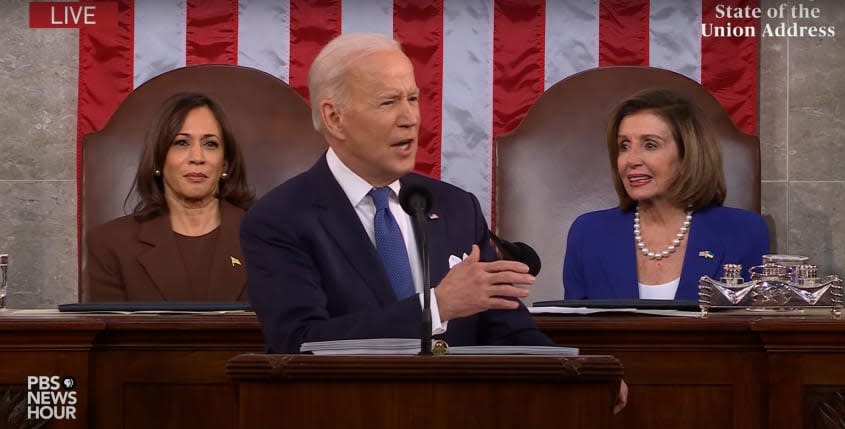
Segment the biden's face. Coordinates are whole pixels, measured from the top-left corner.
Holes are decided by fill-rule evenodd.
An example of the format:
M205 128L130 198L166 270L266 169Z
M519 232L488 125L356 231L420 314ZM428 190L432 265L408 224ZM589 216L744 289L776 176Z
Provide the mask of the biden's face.
M373 53L357 60L350 70L346 80L344 99L338 114L338 141L333 147L339 158L353 171L374 186L378 187L387 185L413 170L417 151L420 116L419 109L419 91L417 87L411 62L399 49Z

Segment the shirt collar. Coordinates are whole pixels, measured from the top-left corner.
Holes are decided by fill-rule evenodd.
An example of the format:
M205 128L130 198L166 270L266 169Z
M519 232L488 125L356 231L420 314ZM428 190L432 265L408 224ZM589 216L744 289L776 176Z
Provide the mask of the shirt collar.
M332 148L329 148L326 155L327 164L332 174L335 178L348 198L353 207L356 207L369 193L373 186L350 169L342 162ZM400 180L396 180L387 186L393 191L393 195L398 196L401 188Z

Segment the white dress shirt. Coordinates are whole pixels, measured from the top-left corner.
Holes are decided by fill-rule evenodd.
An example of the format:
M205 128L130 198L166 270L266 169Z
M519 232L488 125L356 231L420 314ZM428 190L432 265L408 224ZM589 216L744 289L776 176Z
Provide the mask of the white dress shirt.
M347 167L338 157L333 149L329 148L326 157L330 171L343 190L357 214L361 223L374 246L375 242L374 227L375 205L372 199L368 194L374 187ZM421 309L423 301L422 266L413 228L412 219L401 207L398 201L398 197L401 185L398 180L388 185L391 191L389 195L389 208L401 231L408 255L415 290L420 299ZM430 299L432 318L432 334L440 334L446 331L448 322L441 322L436 297L432 288L430 295Z

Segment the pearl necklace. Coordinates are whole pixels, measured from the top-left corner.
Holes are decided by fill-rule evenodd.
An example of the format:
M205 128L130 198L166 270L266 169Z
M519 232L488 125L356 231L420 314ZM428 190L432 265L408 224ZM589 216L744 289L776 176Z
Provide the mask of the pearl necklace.
M674 252L680 244L687 232L691 223L692 211L690 210L686 211L686 216L679 231L670 245L666 247L666 249L661 252L654 252L650 251L643 241L641 233L639 207L637 207L635 212L633 228L636 245L642 254L653 260L660 260L667 257Z

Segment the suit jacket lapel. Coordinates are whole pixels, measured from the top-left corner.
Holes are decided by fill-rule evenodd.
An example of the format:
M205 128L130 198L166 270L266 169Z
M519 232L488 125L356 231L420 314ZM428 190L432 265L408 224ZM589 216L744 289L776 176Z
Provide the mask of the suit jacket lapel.
M636 259L636 248L634 243L633 226L633 213L622 213L618 221L608 226L605 237L611 245L607 246L608 254L603 260L605 265L602 271L608 274L609 286L613 292L610 296L616 296L622 299L639 299Z
M148 274L152 281L152 285L165 300L176 301L184 301L190 298L189 279L176 245L168 215L162 215L140 224L139 241L152 246L139 254L138 260ZM167 288L163 285L183 285L183 287L173 288Z
M334 255L341 255L347 259L350 265L359 275L364 283L376 296L380 303L385 304L396 301L396 298L375 248L369 238L348 198L330 171L324 155L311 170L312 188L314 192L314 204L318 211L319 221L327 231L329 236L336 242L337 248Z
M445 229L445 219L428 219L425 226L427 231L427 237L429 248L430 278L431 287L436 287L449 270L449 258L451 255L447 247ZM454 255L460 257L463 255Z
M450 253L446 241L446 223L449 219L440 219L442 214L436 198L432 202L431 213L439 215L434 219L430 218L426 219L425 226L429 250L430 276L431 287L435 287L446 274L449 270L449 259ZM417 182L412 175L403 177L400 181L403 186ZM454 255L460 257L463 255Z
M241 216L238 216L238 208L221 199L220 203L221 217L221 224L211 264L211 275L207 293L209 300L236 301L240 298L246 286L245 279L245 269L239 243L239 227Z
M718 279L721 267L724 263L725 253L724 245L713 232L709 225L706 210L698 215L694 214L691 223L685 255L684 264L676 299L689 299L694 300L698 298L698 283L701 276L706 275Z

